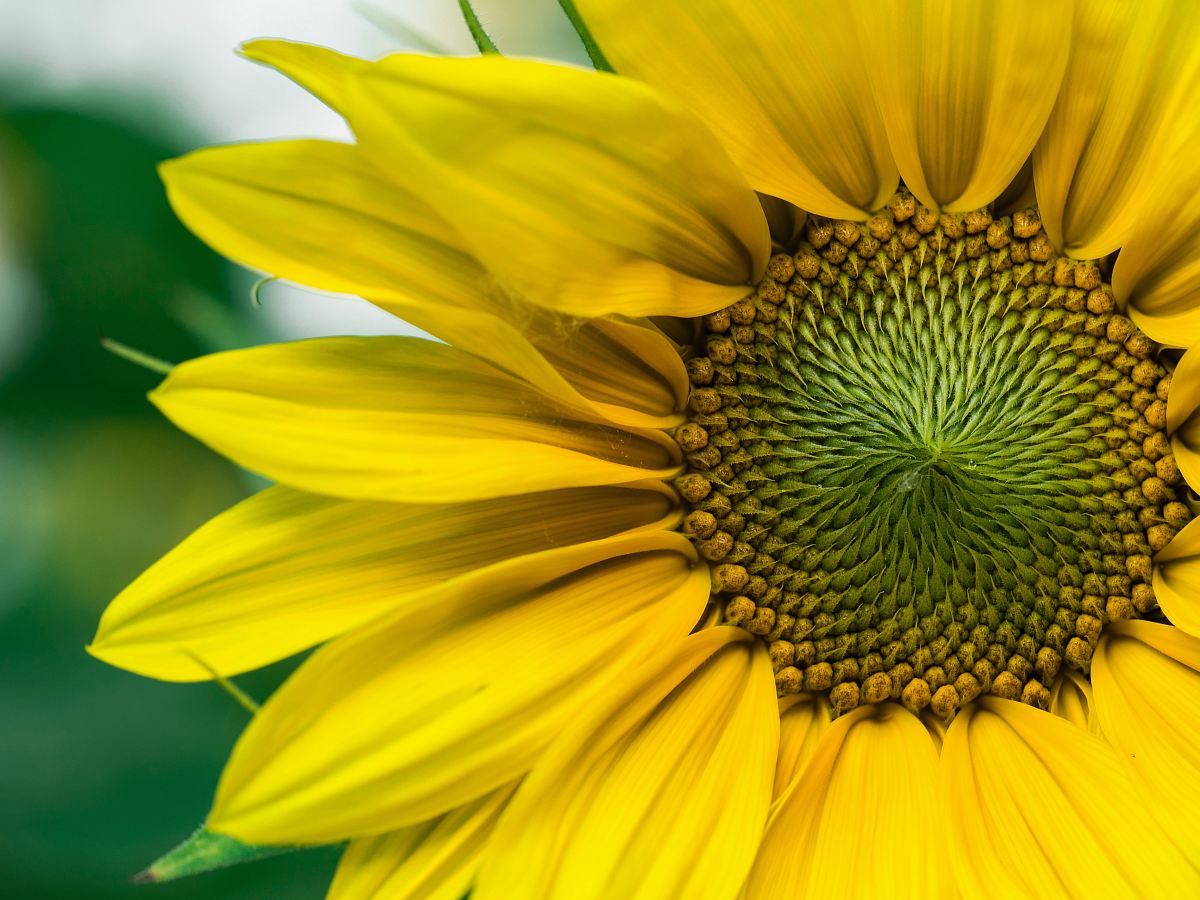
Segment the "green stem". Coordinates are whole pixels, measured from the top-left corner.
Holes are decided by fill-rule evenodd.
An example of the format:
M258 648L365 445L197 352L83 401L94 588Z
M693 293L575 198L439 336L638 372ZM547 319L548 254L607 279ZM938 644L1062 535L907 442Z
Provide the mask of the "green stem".
M242 689L229 678L214 674L214 680L235 702L252 715L256 714L262 707Z
M170 363L106 337L102 337L99 342L103 348L120 357L151 371L165 375L170 374L174 366Z
M223 676L197 655L185 650L186 654L209 673L212 678L230 697L252 715L256 714L262 706L230 679Z
M458 0L459 7L472 37L481 54L499 54L499 50L482 25L469 0Z
M575 6L573 0L558 0L560 7L571 23L576 33L580 39L595 69L607 72L615 72L615 70L607 60Z

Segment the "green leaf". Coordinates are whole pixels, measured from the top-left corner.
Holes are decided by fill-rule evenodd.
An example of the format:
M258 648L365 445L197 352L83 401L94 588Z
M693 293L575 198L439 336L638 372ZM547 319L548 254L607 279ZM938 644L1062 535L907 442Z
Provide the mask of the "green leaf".
M245 844L233 838L210 831L202 825L192 836L153 863L145 870L134 876L134 883L154 883L171 881L180 878L238 864L266 858L301 849L295 846L260 846Z

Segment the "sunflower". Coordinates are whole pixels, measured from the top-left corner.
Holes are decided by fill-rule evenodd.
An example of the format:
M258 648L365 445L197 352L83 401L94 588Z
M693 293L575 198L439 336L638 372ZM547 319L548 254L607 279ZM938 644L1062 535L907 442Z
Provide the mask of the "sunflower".
M112 601L90 651L118 667L174 682L237 674L320 645L250 721L222 775L207 827L252 845L348 843L331 897L654 898L1197 896L1200 887L1200 537L1187 484L1200 485L1200 355L1178 352L1200 338L1197 119L1200 13L1193 3L659 3L589 0L579 4L598 71L487 54L469 60L397 54L372 63L303 44L255 40L243 52L294 79L346 117L354 143L291 140L201 150L162 169L177 215L220 253L278 278L364 297L441 339L334 337L216 354L178 365L150 397L173 423L275 484L201 527Z

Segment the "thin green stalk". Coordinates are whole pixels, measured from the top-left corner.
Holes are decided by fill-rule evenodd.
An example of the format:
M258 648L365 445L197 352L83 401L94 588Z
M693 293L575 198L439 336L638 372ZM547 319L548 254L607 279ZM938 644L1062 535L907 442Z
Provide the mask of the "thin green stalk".
M99 342L103 348L116 355L148 370L165 375L170 374L174 366L170 363L106 337L102 337Z
M616 72L606 58L575 6L573 0L558 0L560 7L571 23L576 33L580 39L595 69L607 72Z
M216 683L236 702L254 716L262 706L229 678L223 676L197 655L190 652L186 652L194 661L208 672Z
M466 24L475 43L481 54L499 54L499 50L482 25L469 0L457 0Z
M214 674L214 680L235 702L252 715L256 714L262 706L230 679L223 676Z

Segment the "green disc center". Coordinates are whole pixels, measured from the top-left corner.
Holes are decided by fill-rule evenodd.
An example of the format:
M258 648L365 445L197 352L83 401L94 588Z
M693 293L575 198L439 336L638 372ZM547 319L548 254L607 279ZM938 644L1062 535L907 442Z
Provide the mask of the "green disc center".
M865 224L811 220L796 252L777 255L753 297L703 319L703 333L688 364L693 387L690 421L676 432L689 470L676 484L692 510L684 526L714 570L714 597L726 619L762 636L770 648L780 692L827 691L837 710L892 698L946 716L984 691L1045 706L1049 687L1063 663L1086 670L1103 624L1153 610L1149 560L1189 517L1164 429L1168 373L1156 358L1158 347L1118 314L1098 266L1054 257L1033 210L995 221L987 212L937 217L902 193L885 213Z

